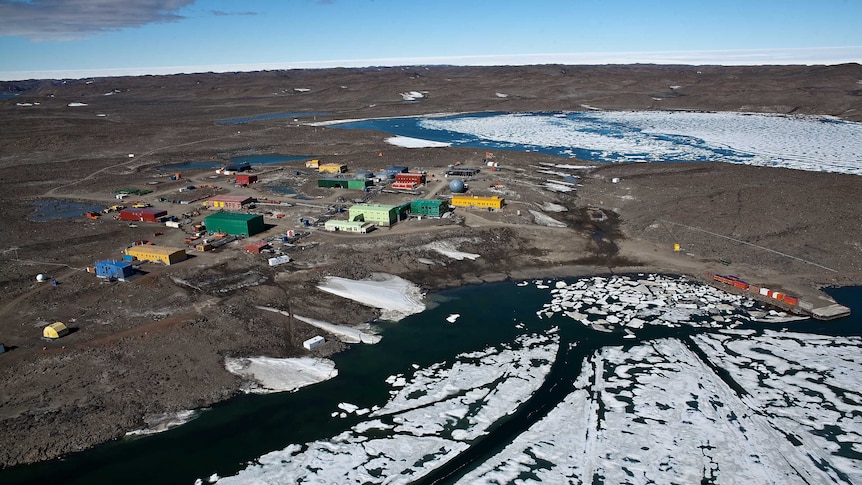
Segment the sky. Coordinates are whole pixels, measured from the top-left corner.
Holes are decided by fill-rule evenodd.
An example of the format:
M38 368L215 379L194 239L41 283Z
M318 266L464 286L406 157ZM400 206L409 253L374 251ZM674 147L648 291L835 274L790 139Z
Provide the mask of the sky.
M350 67L437 64L474 65L671 63L676 64L833 64L862 61L862 0L529 0L0 0L0 80L43 78L80 78L97 76L242 71L315 67Z

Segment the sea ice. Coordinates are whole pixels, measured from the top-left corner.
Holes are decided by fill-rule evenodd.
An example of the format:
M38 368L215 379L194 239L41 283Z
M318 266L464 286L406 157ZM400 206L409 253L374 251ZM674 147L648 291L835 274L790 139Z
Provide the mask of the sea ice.
M553 331L547 335L528 335L520 337L512 344L459 355L452 363L438 363L416 371L404 387L393 389L391 401L368 415L368 419L333 438L300 445L291 445L283 450L271 452L261 457L234 476L219 479L220 484L281 483L379 483L394 484L411 483L468 448L470 440L487 433L488 429L531 396L544 380L559 347L559 340ZM338 407L343 410L354 410L354 405L342 402ZM397 382L401 377L391 376L386 382Z
M506 114L493 116L440 119L424 119L418 123L422 128L463 133L495 142L554 148L573 154L570 146L589 151L604 161L638 160L643 161L722 161L754 165L775 166L806 170L862 174L862 124L825 117L775 115L728 112L711 113L670 111L590 111L565 117L533 114Z
M586 360L572 392L547 416L517 438L500 452L463 477L458 483L589 483L598 480L605 483L743 483L749 484L796 483L831 483L836 474L824 470L809 453L817 449L795 446L745 399L739 396L716 374L677 339L663 339L631 348L607 347Z

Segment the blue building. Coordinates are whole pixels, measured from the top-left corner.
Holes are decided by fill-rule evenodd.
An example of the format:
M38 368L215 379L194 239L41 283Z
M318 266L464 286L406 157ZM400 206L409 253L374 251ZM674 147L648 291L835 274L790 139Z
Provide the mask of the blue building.
M119 280L124 280L134 274L135 270L131 264L123 261L111 260L105 260L94 263L96 277L107 278L113 278Z

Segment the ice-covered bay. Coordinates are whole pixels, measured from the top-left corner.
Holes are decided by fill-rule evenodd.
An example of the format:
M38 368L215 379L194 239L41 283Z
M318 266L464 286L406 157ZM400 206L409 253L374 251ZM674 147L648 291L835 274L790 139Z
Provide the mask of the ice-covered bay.
M467 471L458 483L703 483L728 484L862 483L862 392L862 338L823 336L766 329L751 318L764 310L759 304L686 278L669 275L641 274L586 277L570 281L538 280L511 286L530 296L530 306L512 318L517 329L533 328L511 340L449 355L426 365L405 363L377 378L389 386L389 397L374 405L344 396L325 410L334 422L344 422L324 439L296 443L253 459L233 476L218 479L218 483L411 483L431 473ZM469 305L433 316L436 323L450 329L488 333L503 323L497 319L470 327L490 311L475 312ZM476 450L495 442L504 448L489 458ZM512 431L498 432L513 422L519 425ZM471 305L482 300L471 292Z
M862 124L827 117L774 115L732 112L635 111L628 112L591 111L560 114L537 113L426 119L419 120L419 126L425 130L453 132L513 147L554 149L558 154L598 161L717 161L818 171L862 174Z
M559 340L553 331L546 335L522 336L513 343L455 356L452 362L440 362L429 367L417 369L410 375L392 375L386 381L392 388L390 400L352 428L330 439L285 448L262 456L235 476L218 479L219 484L281 483L408 483L426 474L469 447L470 441L486 433L490 427L527 400L543 382L558 351ZM355 406L341 403L339 410L355 410Z
M631 348L605 347L586 360L571 393L541 421L519 436L501 452L466 475L459 483L591 483L678 483L733 483L760 484L857 483L858 475L839 477L831 469L837 459L829 456L829 447L798 445L785 437L784 430L775 427L763 409L737 393L679 339L662 339Z

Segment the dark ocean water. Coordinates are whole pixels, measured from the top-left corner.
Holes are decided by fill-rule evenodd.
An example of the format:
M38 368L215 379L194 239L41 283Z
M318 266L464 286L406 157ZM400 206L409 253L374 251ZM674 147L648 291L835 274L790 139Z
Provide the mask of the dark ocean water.
M331 438L360 421L361 417L333 418L330 413L343 401L366 407L385 404L390 387L384 382L387 376L409 371L415 365L426 367L459 354L507 344L525 333L543 333L558 326L561 351L544 383L531 399L467 451L423 481L444 484L497 451L544 416L562 400L579 372L584 358L604 346L634 346L657 338L686 336L714 330L700 328L649 326L637 331L635 339L623 339L623 334L598 332L559 316L539 319L535 312L550 300L548 290L508 282L451 289L429 296L429 309L398 322L382 324L382 341L376 345L357 345L333 358L340 373L336 378L290 393L240 396L206 409L193 421L160 434L118 440L59 460L0 471L0 483L7 485L28 483L103 484L191 484L214 473L230 477L261 455L293 445ZM742 328L780 330L838 336L862 336L862 287L830 289L832 296L855 312L851 317L831 322L804 321L785 324L747 324ZM461 314L455 325L445 321L450 314Z

